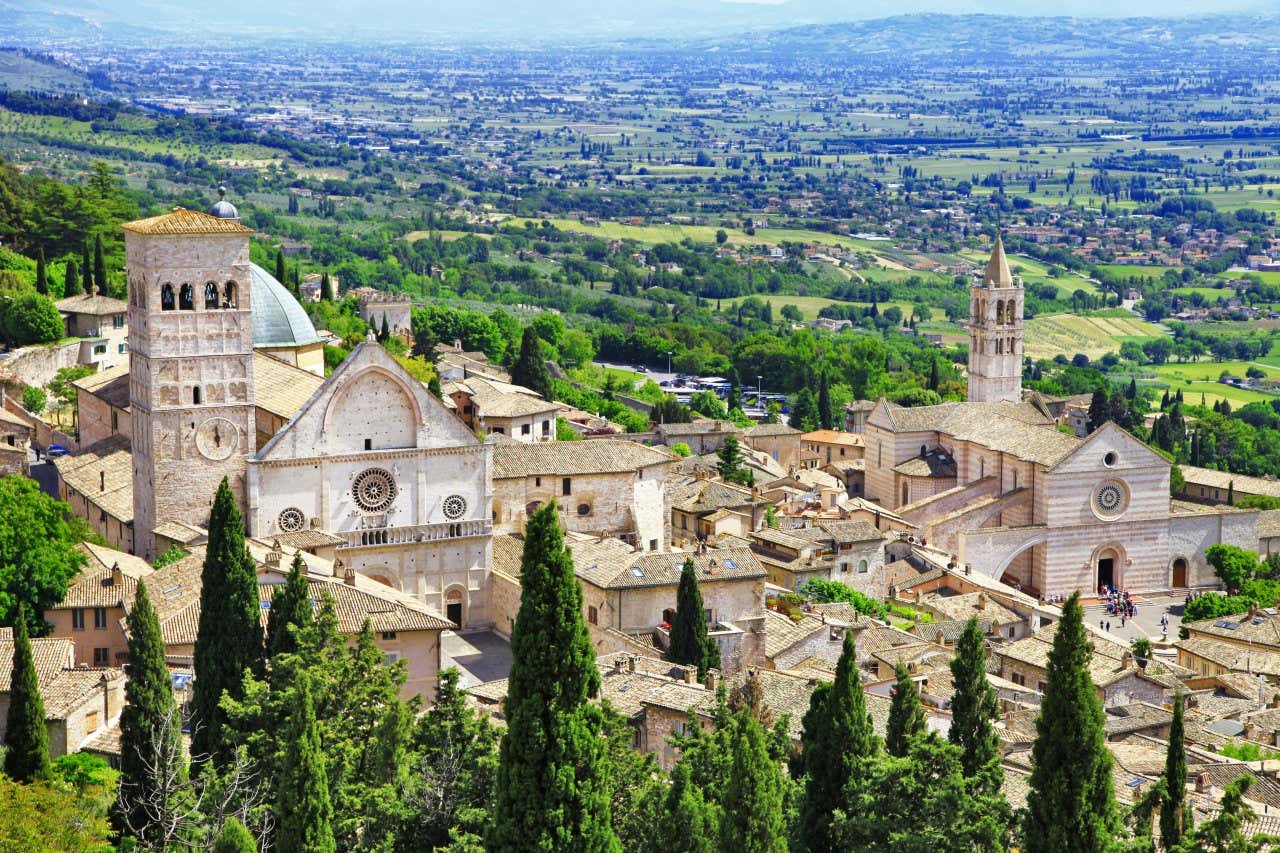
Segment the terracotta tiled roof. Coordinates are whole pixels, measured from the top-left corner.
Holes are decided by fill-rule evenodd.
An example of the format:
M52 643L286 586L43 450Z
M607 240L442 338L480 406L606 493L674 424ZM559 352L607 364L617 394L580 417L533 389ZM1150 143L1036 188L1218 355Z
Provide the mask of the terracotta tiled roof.
M55 305L60 312L98 316L116 315L126 313L128 309L128 304L121 300L106 296L98 295L81 294L57 301Z
M82 378L72 384L77 388L83 390L119 409L128 410L130 405L129 375L130 371L127 359L124 363L108 369Z
M54 458L53 463L63 481L70 488L86 497L111 516L122 523L130 523L133 517L133 481L132 460L126 437L118 435L97 442L76 455Z
M45 709L46 719L55 720L64 718L94 693L100 691L100 683L104 674L109 682L123 678L123 671L112 668L80 668L71 666L74 656L74 642L65 638L33 638L30 642L39 686ZM7 696L11 681L14 650L12 636L0 640L0 695Z
M747 507L754 502L750 490L721 482L710 480L696 480L690 483L670 486L668 490L673 508L690 513L699 513L710 512L723 508L733 509Z
M782 436L787 435L799 435L800 431L786 424L780 423L760 423L747 427L743 430L744 434L748 439L752 438Z
M73 608L102 607L123 607L125 602L132 602L136 596L137 580L149 576L153 571L146 562L132 555L89 543L83 543L77 548L88 556L89 562L84 571L72 579L68 586L67 593L60 602L49 609L54 610ZM112 576L115 565L119 567L121 574L116 583Z
M622 439L603 438L569 442L511 443L495 444L493 452L493 476L495 480L525 478L536 476L567 476L629 472L645 467L674 462L674 457L664 451Z
M821 617L805 614L798 623L786 615L773 610L765 610L765 654L767 659L772 659L820 631L830 631L831 627L824 622Z
M178 207L169 213L125 223L120 227L126 230L141 234L160 235L208 234L220 233L252 234L252 230L236 221Z

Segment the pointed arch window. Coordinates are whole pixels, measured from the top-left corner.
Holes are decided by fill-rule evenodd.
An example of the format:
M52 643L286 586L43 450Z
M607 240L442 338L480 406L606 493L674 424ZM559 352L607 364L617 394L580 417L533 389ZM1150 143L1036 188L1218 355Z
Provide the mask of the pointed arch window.
M162 286L160 294L161 309L167 311L175 309L175 297L173 285L170 283L166 283Z
M224 295L223 308L228 309L237 309L237 286L235 281L227 281L224 286Z
M179 310L194 310L194 290L191 284L185 283L180 287L179 298Z
M1004 324L1005 308L1005 303L1002 299L997 302L996 313L996 324Z
M212 282L207 282L204 287L204 306L206 310L218 308L219 302L218 289L216 283Z

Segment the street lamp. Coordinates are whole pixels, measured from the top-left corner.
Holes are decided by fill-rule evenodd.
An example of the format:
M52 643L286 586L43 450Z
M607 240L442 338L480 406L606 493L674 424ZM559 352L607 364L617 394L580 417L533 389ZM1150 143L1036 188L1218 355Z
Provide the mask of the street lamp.
M668 374L670 375L672 372L671 365L672 367L672 361L671 363L673 352L671 351L667 351L666 354L668 361Z
M763 411L765 407L762 395L762 375L757 375L757 404Z

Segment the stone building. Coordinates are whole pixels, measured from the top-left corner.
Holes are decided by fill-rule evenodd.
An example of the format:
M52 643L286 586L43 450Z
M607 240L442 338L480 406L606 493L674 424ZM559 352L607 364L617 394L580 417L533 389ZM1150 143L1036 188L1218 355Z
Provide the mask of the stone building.
M128 649L123 623L127 610L135 600L138 580L148 577L154 570L146 562L125 552L89 543L82 543L79 547L89 561L81 572L70 581L67 591L60 602L45 611L43 618L52 625L51 636L69 639L74 643L76 660L91 662L97 667L124 665Z
M456 414L470 427L480 433L505 436L516 442L526 443L556 441L556 415L565 408L561 403L544 399L531 389L486 377L472 375L464 379L443 383L442 391L452 402Z
M412 301L406 294L385 292L365 287L357 289L351 292L358 297L360 316L371 328L380 332L384 321L391 333L408 338L412 338Z
M0 388L0 476L8 474L26 474L30 471L28 454L34 429L31 424L23 417L7 410L3 390Z
M971 309L967 327L970 334L968 369L968 398L970 402L1020 401L1023 351L1023 306L1024 294L1021 280L1015 280L1010 272L1001 237L997 236L993 251L983 274L970 289Z
M772 424L762 423L749 426L743 430L743 437L746 445L752 449L766 454L785 469L801 465L801 432L793 427L779 423Z
M127 319L127 303L111 297L94 294L80 294L60 300L55 304L63 318L67 337L83 338L79 362L83 364L93 364L98 370L112 367L124 361L127 351L128 328Z

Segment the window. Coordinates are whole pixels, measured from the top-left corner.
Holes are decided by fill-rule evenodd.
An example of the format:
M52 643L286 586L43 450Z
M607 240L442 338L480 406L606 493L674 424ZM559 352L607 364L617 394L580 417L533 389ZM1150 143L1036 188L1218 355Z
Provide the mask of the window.
M85 719L85 726L86 732L90 733L95 731L98 729L100 721L100 713L95 710L87 713Z
M179 298L179 310L194 310L194 290L191 284L185 283L180 287Z
M580 516L587 516L591 514L592 508L590 504L586 503L582 503L577 506L577 514Z
M201 390L199 386L194 386L192 389L192 402L197 405L201 403Z
M521 425L521 435L531 435L531 425L526 423Z
M219 305L219 297L217 285L213 282L207 282L204 289L205 295L205 309L217 309Z
M542 423L542 436L548 436L551 434L550 427L550 421L545 419Z
M389 664L387 665L393 664L399 661L401 657L400 652L395 651L384 652L384 663Z
M125 315L121 314L112 315L112 327L116 329L122 329L125 325Z
M368 451L372 449L372 439L368 438L364 438L364 450Z
M165 311L174 310L175 306L174 290L172 283L166 283L162 286L160 294L161 309Z
M1044 694L1047 690L1047 686L1046 682L1042 681L1037 681L1037 691Z
M494 427L492 431L497 434L505 434L505 428L501 427Z
M562 479L562 495L566 496L571 494L571 478L566 477Z
M120 343L118 346L118 354L125 354L127 347L127 343Z
M111 413L111 428L113 432L118 431L118 413L114 409Z
M589 624L596 625L598 624L598 608L595 606L588 606L587 620Z
M85 612L83 608L76 608L72 610L72 627L74 631L83 631L85 626Z
M865 559L861 559L858 565L858 574L866 574L869 570L869 562Z
M107 345L104 343L100 344L96 344L93 349L94 355L106 355Z
M704 609L704 618L707 625L710 626L714 624L713 613L711 609Z
M541 487L541 477L535 477L535 487Z
M105 647L96 647L93 651L93 665L96 667L105 667L109 665L109 648Z
M391 641L396 640L398 634L394 631L381 631L381 639L385 641Z
M901 502L904 506L909 503L909 484L905 482L902 486L902 498Z
M107 622L107 615L105 607L94 607L94 628L100 630L106 628Z
M649 551L656 551L658 548L658 539L650 539L649 542Z
M849 570L849 564L845 562L841 562L839 565L840 571L843 573L847 573Z
M227 281L224 287L224 297L223 308L234 309L237 307L236 300L236 283L232 281Z

